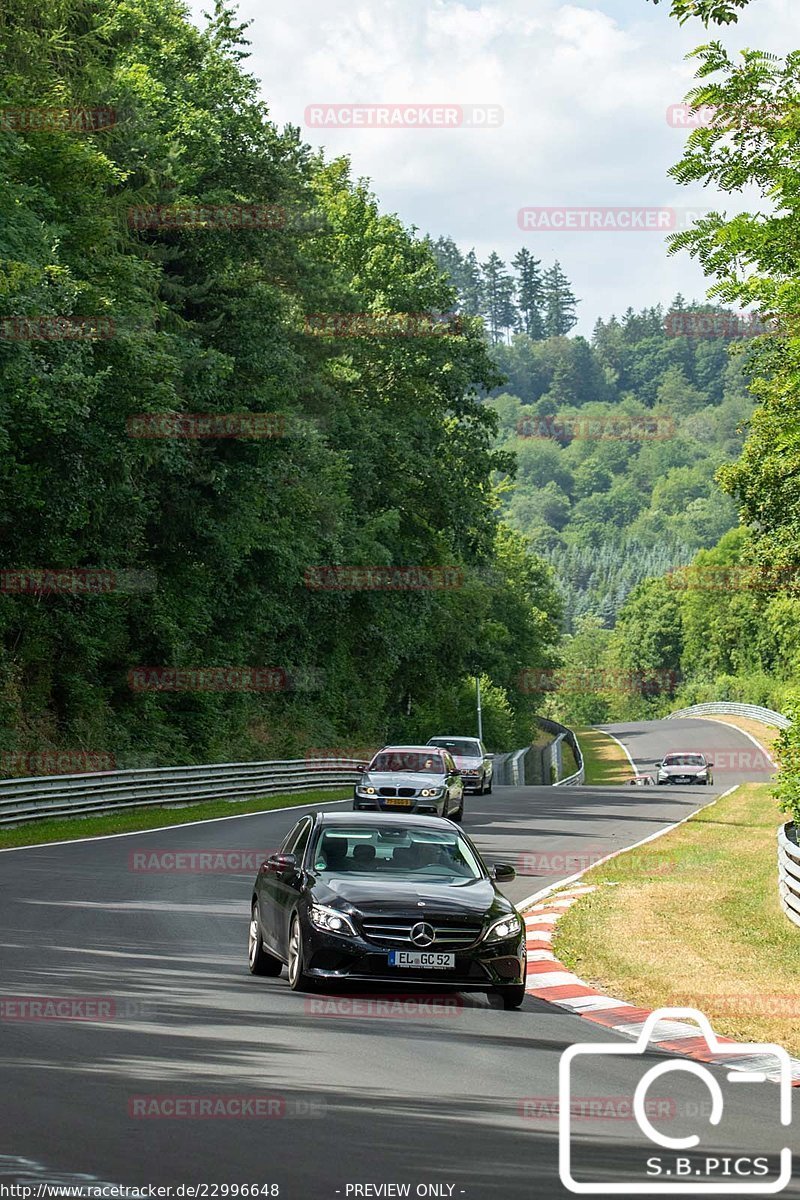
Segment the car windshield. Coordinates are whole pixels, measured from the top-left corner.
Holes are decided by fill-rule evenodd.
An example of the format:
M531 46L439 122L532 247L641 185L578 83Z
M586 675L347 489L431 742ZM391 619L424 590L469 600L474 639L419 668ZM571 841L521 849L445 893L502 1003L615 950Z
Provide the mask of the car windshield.
M705 761L702 755L684 754L668 755L664 760L664 766L700 766L704 765Z
M313 858L314 870L322 875L360 874L389 879L403 879L476 880L484 876L473 850L461 835L454 831L419 829L376 823L375 825L341 826L322 829L315 845Z
M427 753L414 751L386 750L377 754L367 770L379 772L422 773L433 774L445 774L445 768L442 756L434 751Z
M468 757L482 757L482 753L480 745L476 740L455 738L437 738L432 740L432 744L446 749L453 755Z

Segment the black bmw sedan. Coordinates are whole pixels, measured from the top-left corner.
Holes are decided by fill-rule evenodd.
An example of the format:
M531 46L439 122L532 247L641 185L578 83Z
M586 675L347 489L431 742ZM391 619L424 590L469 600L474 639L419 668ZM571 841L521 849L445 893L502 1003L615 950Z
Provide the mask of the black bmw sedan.
M524 999L526 963L524 923L514 907L495 886L514 877L513 867L499 863L489 872L471 841L454 824L440 818L397 814L322 812L300 818L279 851L262 864L254 885L249 936L249 967L252 974L278 976L286 964L291 988L305 991L329 983L354 981L499 993L507 1010L520 1007Z

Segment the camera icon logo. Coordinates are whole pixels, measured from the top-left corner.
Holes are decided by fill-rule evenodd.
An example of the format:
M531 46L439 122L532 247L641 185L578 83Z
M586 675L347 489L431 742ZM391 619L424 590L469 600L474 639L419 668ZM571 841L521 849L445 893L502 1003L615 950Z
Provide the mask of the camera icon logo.
M686 1164L685 1168L658 1170L654 1173L671 1177L667 1179L644 1178L640 1181L575 1179L574 1175L572 1123L573 1087L576 1060L599 1058L599 1067L608 1056L616 1060L641 1058L658 1040L656 1032L660 1022L682 1019L696 1023L710 1053L726 1060L720 1064L730 1084L777 1082L779 1122L782 1127L791 1125L792 1065L787 1050L775 1044L720 1042L705 1015L692 1008L662 1008L649 1015L636 1041L630 1046L614 1043L575 1043L563 1052L559 1066L559 1172L563 1187L577 1195L743 1195L776 1194L788 1185L792 1177L792 1151L784 1146L779 1153L779 1170L772 1178L756 1183L752 1179L712 1178L713 1168L705 1180L696 1177L706 1173L687 1157L670 1160L675 1164ZM700 1078L710 1094L709 1124L719 1126L724 1114L724 1099L718 1076L698 1062L680 1058L660 1062L640 1074L635 1072L635 1062L631 1062L631 1073L638 1080L633 1089L632 1107L634 1118L649 1147L655 1146L672 1154L694 1150L701 1142L697 1133L682 1137L670 1137L653 1126L647 1111L648 1091L655 1081L677 1072ZM734 1068L731 1061L740 1057L753 1066ZM717 1158L705 1158L705 1164L720 1164ZM751 1163L758 1160L741 1159L737 1161ZM648 1165L662 1160L649 1158Z

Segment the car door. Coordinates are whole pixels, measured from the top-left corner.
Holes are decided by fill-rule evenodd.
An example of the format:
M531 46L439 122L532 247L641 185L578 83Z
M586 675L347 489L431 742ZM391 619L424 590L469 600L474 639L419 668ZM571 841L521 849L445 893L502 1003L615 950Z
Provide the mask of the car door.
M281 956L285 957L288 949L288 934L290 914L294 909L300 895L303 877L302 867L314 820L310 816L303 819L298 825L294 839L285 853L293 854L297 860L297 870L293 873L274 874L275 947Z
M280 887L278 875L262 866L259 875L257 891L259 902L259 913L263 935L266 942L274 948L278 948L278 918ZM285 838L278 851L279 855L293 852L292 848L296 843L306 822L310 821L309 817L304 817L294 825Z
M448 802L446 807L455 812L459 807L462 801L463 791L463 783L459 772L454 760L448 751L444 751L444 757L447 770L447 798Z
M481 753L483 760L483 765L486 785L491 782L493 775L493 759L489 756L483 743L479 743Z

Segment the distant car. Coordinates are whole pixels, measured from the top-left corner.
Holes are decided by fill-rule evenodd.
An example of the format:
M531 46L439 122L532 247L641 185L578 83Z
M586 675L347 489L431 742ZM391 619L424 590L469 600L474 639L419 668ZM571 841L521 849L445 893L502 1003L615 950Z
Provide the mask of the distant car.
M713 784L712 762L702 753L694 752L671 752L654 764L657 768L657 785L680 784L696 784L709 786Z
M381 813L316 812L302 817L287 836L279 852L262 863L251 896L248 959L251 975L277 977L286 964L290 987L297 992L349 981L417 987L499 993L505 1009L517 1009L525 999L526 935L522 917L495 885L515 878L512 865L497 863L489 870L471 841L454 824L433 818Z
M637 774L628 781L630 786L652 786L654 781L651 775L647 774Z
M377 753L354 788L353 810L406 811L410 813L436 815L460 822L464 814L464 785L456 764L446 749L428 746L392 746L384 748Z
M446 749L452 756L461 774L465 790L479 794L491 794L493 779L493 760L487 753L481 741L475 738L442 735L429 739L428 745Z

